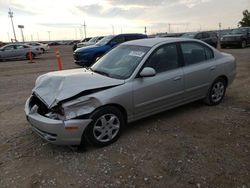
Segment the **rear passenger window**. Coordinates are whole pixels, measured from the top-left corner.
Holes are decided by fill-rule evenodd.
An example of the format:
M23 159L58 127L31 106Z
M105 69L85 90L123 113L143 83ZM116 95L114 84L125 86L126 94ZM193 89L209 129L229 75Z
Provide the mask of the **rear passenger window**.
M213 51L209 48L200 44L196 43L182 43L181 46L182 51L185 64L186 65L190 65L202 62L213 58L214 56Z

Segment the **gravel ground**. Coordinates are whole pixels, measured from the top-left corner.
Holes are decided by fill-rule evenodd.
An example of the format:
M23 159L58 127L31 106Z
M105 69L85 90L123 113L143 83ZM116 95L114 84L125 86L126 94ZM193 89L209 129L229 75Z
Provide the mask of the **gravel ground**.
M211 107L205 105L199 101L129 124L119 140L110 146L103 148L93 148L88 146L86 151L80 151L75 148L69 147L56 146L45 142L32 132L23 111L25 101L31 93L35 80L38 76L47 72L57 70L55 55L53 49L35 60L34 64L29 64L25 61L0 62L0 187L95 187L188 187L197 187L246 188L250 187L250 54L250 48L244 49L227 49L223 51L233 54L237 59L238 64L236 81L228 88L224 101L220 105ZM64 69L77 68L73 62L71 46L59 46Z

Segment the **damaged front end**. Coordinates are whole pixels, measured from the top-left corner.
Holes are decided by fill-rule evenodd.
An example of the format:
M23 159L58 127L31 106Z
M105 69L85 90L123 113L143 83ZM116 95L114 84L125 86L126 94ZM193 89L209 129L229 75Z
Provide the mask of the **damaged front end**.
M94 97L94 94L110 88L124 84L124 80L120 80L107 77L92 72L86 69L72 69L74 70L69 70L53 72L48 73L39 77L36 81L35 86L32 91L32 96L27 101L25 107L25 112L28 120L32 126L32 128L36 133L47 141L62 145L76 145L80 144L83 133L85 129L92 121L89 116L93 111L102 105L98 99Z
M44 139L55 144L64 145L79 145L81 142L82 136L85 129L92 120L85 116L85 118L82 118L83 116L92 112L96 108L93 106L91 106L93 100L79 101L79 99L67 102L63 104L59 104L56 106L50 109L36 96L32 95L27 101L25 107L25 111L27 119L32 126L32 130ZM98 103L94 102L94 105Z

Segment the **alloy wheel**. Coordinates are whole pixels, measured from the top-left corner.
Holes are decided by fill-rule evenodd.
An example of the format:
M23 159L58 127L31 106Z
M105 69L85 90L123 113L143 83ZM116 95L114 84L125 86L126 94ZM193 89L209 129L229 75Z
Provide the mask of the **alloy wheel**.
M108 142L115 138L119 131L120 127L120 123L119 119L116 115L112 114L104 114L98 119L97 120L94 125L93 130L93 134L96 140L97 140L100 142Z

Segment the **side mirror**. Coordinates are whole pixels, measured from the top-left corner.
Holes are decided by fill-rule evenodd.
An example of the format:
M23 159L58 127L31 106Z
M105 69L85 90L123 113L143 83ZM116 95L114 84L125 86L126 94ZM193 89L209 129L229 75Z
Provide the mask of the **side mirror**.
M155 69L154 69L150 67L144 67L140 73L140 76L143 77L152 77L156 75L156 73Z

